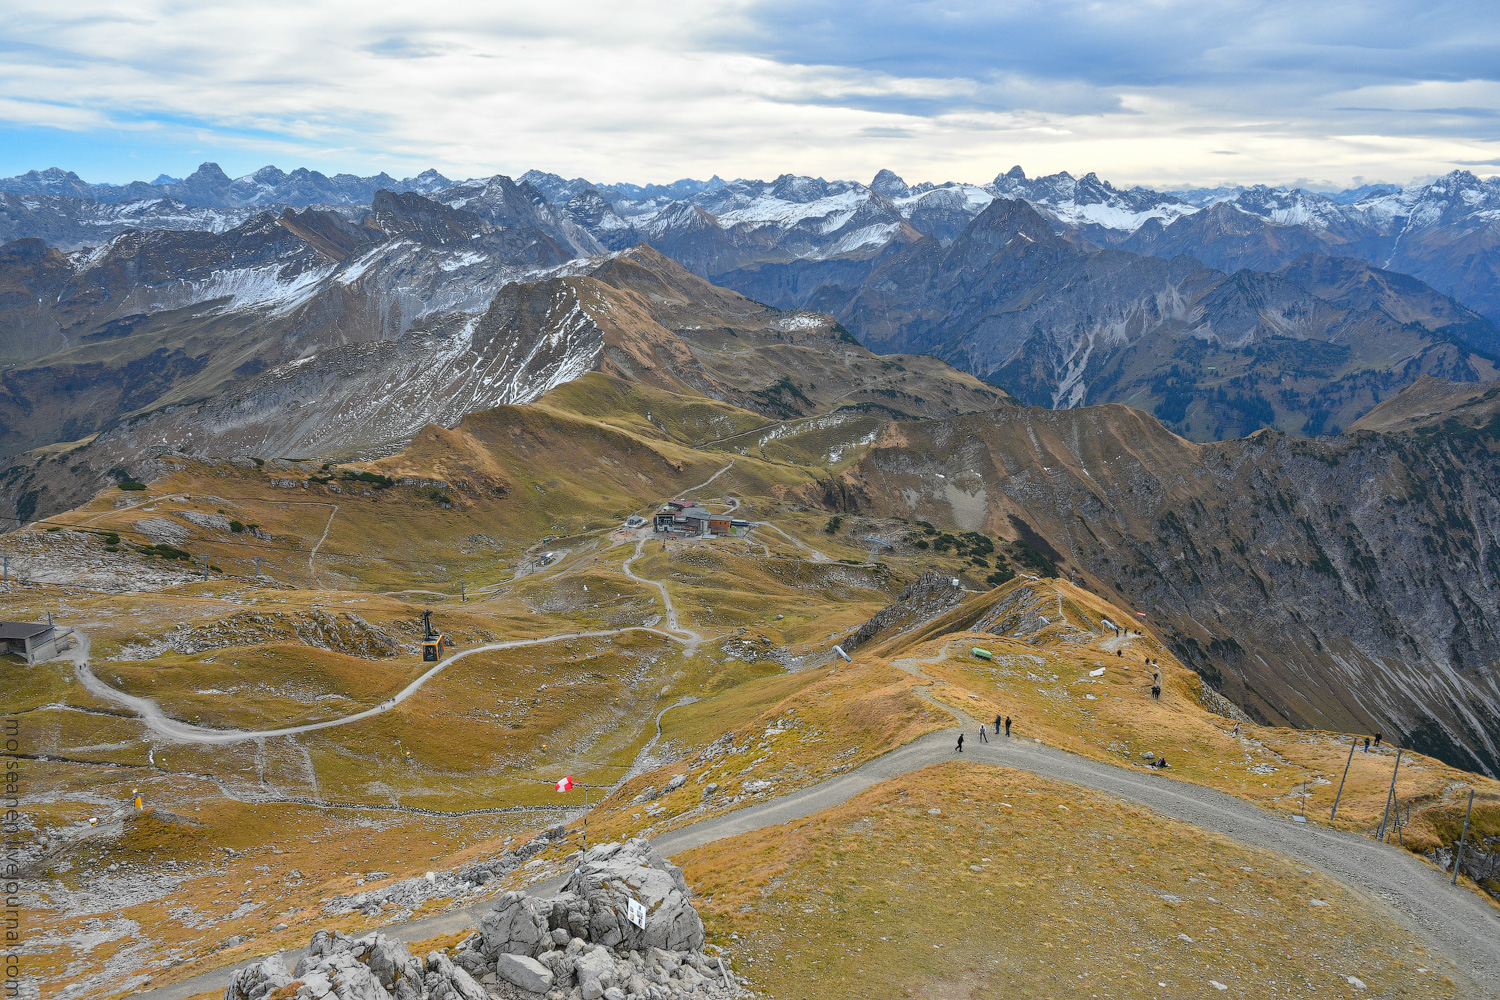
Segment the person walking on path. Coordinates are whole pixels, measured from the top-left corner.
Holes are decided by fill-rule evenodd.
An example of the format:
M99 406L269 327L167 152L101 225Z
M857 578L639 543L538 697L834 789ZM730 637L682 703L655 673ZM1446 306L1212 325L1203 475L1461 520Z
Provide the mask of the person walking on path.
M996 735L999 735L1001 730L1001 721L1002 723L1001 715L997 714L995 721L995 731Z
M1363 752L1368 753L1370 752L1370 745L1371 745L1369 737L1364 737L1364 743Z
M959 733L957 743L956 752L963 752L963 748L964 736L962 732Z
M1378 731L1374 738L1374 746L1378 748L1381 744L1382 734Z
M979 734L981 738L981 742L988 743L985 727L982 723L979 727Z
M1007 716L1004 720L1005 737L1009 738L1010 734L1012 722L1011 718Z

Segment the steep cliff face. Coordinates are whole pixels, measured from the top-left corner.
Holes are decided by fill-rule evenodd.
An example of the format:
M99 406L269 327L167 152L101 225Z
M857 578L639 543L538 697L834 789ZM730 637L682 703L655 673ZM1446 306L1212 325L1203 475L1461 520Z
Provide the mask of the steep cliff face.
M998 197L947 246L930 237L899 246L893 242L876 257L758 263L720 276L718 280L764 302L829 311L874 349L929 352L999 385L1026 403L1057 408L1118 401L1149 409L1176 432L1200 441L1242 436L1267 425L1310 436L1346 426L1422 374L1469 381L1496 377L1500 332L1487 320L1419 281L1354 260L1304 253L1273 272L1211 270L1189 256L1166 259L1113 249L1098 250L1057 234L1046 217L1024 201Z
M1394 435L1365 432L1310 441L1268 431L1240 441L1198 445L1173 436L1140 412L1106 405L1073 411L1019 410L896 426L846 475L894 515L925 517L1012 537L1021 525L1042 535L1064 558L1064 571L1130 601L1214 685L1260 719L1389 733L1427 752L1490 774L1500 770L1500 423L1476 420Z

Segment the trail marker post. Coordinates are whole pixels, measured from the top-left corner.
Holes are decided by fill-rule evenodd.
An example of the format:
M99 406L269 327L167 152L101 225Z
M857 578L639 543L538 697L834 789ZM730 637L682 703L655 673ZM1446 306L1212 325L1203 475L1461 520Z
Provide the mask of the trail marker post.
M1398 749L1385 807L1377 839L1383 843L1386 835L1387 821L1390 815L1392 802L1395 797L1395 786L1401 757L1404 748L1398 747Z
M1347 777L1347 773L1352 763L1352 757L1359 740L1359 736L1353 736L1351 742L1351 746L1346 764L1329 820L1332 821L1336 815L1343 788Z
M1471 789L1461 837L1456 849L1453 871L1452 884L1456 885L1462 859L1463 849L1465 845L1475 791L1472 787Z

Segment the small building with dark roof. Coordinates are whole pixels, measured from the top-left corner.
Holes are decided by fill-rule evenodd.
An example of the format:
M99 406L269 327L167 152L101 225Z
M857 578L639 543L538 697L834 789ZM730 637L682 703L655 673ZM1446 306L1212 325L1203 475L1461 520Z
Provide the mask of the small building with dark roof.
M4 646L4 653L22 656L29 665L55 656L62 648L62 637L51 623L19 622L0 622L0 641Z

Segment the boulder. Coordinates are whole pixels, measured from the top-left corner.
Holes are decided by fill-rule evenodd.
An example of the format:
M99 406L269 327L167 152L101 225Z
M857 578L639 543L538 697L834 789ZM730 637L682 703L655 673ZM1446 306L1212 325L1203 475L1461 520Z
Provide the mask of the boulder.
M368 942L368 950L360 958L388 992L397 992L398 984L404 982L415 984L420 997L424 968L411 954L404 942L377 933ZM358 943L363 943L367 940L362 937Z
M275 955L233 973L224 995L224 1000L261 1000L268 995L293 983L293 978L280 955Z
M532 898L522 893L508 892L498 898L490 911L480 919L480 932L483 938L483 954L492 957L501 954L521 954L532 958L551 947L549 920L552 907L550 902Z
M551 970L535 959L528 956L515 954L502 954L497 957L496 973L498 977L532 993L540 994L545 993L552 988L555 977Z
M335 930L331 932L326 929L319 929L313 933L309 948L309 955L299 960L299 970L302 963L312 958L328 956L340 951L349 951L352 947L352 939L341 931Z
M538 960L553 974L555 987L559 989L568 989L574 984L575 974L575 964L573 956L566 952L555 950L542 953Z
M434 951L427 956L426 963L428 993L425 1000L488 1000L488 994L478 982L464 969L440 952Z
M580 989L584 1000L598 1000L612 983L615 975L615 965L607 949L597 948L580 955L574 961Z
M391 994L386 991L377 977L349 951L342 951L325 958L315 970L326 976L332 987L332 993L342 1000L391 1000Z
M552 899L548 925L553 929L555 942L564 946L571 937L586 936L589 923L587 902L571 893L565 891L560 893ZM557 941L557 931L565 931L568 937Z
M494 961L485 957L481 952L472 948L464 948L456 952L452 960L454 964L466 971L472 978L479 979L485 975L494 971Z
M645 839L633 839L627 842L602 845L589 851L567 885L568 891L585 903L589 919L589 938L597 944L639 951L654 947L670 951L697 951L704 945L704 926L690 902L691 892L680 869L661 856ZM638 928L627 919L627 901L633 897L646 908L645 928Z

